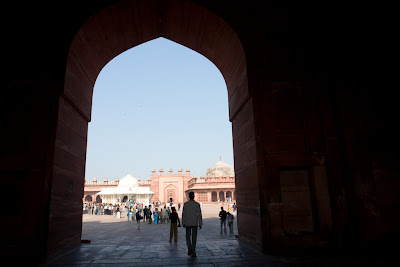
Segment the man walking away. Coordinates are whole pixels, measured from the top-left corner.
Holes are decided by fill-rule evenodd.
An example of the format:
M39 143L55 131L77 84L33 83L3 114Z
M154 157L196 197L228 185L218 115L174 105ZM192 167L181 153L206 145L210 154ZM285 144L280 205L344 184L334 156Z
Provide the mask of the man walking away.
M177 226L178 228L177 221L179 224L179 228L180 226L180 222L179 217L175 209L175 207L172 207L172 211L170 215L170 221L171 219L170 228L170 238L169 242L171 242L173 235L174 237L174 241L177 242L178 236L178 231Z
M182 223L184 228L186 228L186 239L188 250L188 255L193 256L191 257L196 257L196 250L197 232L197 228L201 229L203 225L202 216L200 205L198 202L194 201L194 192L189 192L189 198L190 200L184 203L182 215Z
M220 234L222 234L222 227L224 227L224 231L225 235L227 233L226 230L226 220L227 214L225 210L224 211L223 207L221 207L221 211L220 211L219 215L221 222L221 227Z
M140 230L140 221L143 217L142 218L141 213L139 209L138 208L136 215L137 227L138 225L137 230Z
M231 234L233 234L233 227L234 215L229 212L227 214L227 220L230 233Z
M148 214L148 223L151 224L152 222L152 216L151 205L149 205Z
M147 206L145 206L144 211L144 216L145 222L148 222L148 210Z

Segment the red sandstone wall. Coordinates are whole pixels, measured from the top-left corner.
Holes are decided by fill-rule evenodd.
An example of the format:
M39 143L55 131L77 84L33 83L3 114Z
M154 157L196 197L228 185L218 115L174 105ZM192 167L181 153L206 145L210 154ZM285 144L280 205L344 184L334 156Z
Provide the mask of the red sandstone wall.
M53 181L52 188L49 224L49 238L48 242L49 250L53 251L56 249L72 243L80 244L82 208L82 199L84 184L85 165L86 153L87 130L88 124L86 121L66 99L60 98L59 117L54 158Z
M190 2L122 1L101 16L91 17L110 4L100 1L83 1L76 4L70 2L50 12L40 3L28 8L17 4L6 12L14 17L4 23L4 36L8 36L3 62L6 67L1 91L3 132L1 155L1 182L5 192L5 199L17 199L16 207L28 202L38 209L12 210L3 224L1 235L2 251L19 258L43 259L46 249L79 242L81 201L83 189L85 138L90 115L93 84L102 67L115 56L129 48L159 36L164 36L196 50L211 59L222 72L227 83L234 140L235 165L239 213L238 218L240 237L264 248L277 245L284 249L294 244L300 247L310 245L300 240L291 240L285 232L287 225L286 204L297 197L284 196L290 187L297 195L303 185L310 194L310 204L301 205L312 209L314 241L332 240L339 247L385 246L399 236L399 200L396 189L399 185L398 154L398 134L395 130L398 115L396 99L390 91L393 87L380 84L373 90L367 89L372 77L362 76L362 65L368 66L372 52L383 51L374 47L367 50L371 38L359 39L361 26L353 22L369 22L362 14L372 14L347 5L345 10L326 5L325 12L316 12L311 8L300 6L275 7L266 2L267 9L250 2L200 2L208 8L200 10ZM296 178L299 169L308 173L308 183ZM18 192L24 192L22 200L14 198ZM57 207L65 207L63 215ZM17 21L23 22L21 27L15 25ZM27 39L36 41L26 45ZM136 5L141 9L130 9Z
M151 202L159 202L159 174L152 173L151 178L151 191L154 192L154 193L151 199Z
M255 132L254 123L253 102L250 98L243 107L240 113L233 119L232 123L234 154L235 176L236 182L237 204L238 210L237 221L239 226L239 237L243 240L261 247L262 245L261 223L260 214L259 177L259 170L257 158L258 157L257 150L258 145Z
M191 178L190 173L161 173L155 174L157 173L152 173L151 178L151 191L155 193L154 194L151 200L151 202L158 202L163 201L159 199L159 185L160 177L182 177L183 183L183 188L182 192L177 192L177 194L185 196L184 195L184 193L188 186L188 180Z

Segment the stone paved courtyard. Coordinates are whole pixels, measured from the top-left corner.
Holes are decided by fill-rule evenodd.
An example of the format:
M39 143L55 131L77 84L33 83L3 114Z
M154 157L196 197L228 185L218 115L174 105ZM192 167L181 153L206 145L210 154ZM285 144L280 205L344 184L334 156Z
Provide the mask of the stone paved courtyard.
M238 242L234 235L226 234L220 234L218 214L221 206L202 206L204 228L198 231L197 248L197 258L188 257L185 239L185 231L184 227L178 228L178 243L169 243L169 224L151 224L141 223L141 231L137 231L137 222L127 221L126 213L122 213L121 220L108 215L83 215L83 223L82 240L92 240L89 244L83 243L80 247L57 256L50 260L46 266L311 266L396 266L386 261L370 261L366 259L343 260L310 256L278 258L262 254L248 246ZM238 233L235 217L234 234ZM181 217L181 212L178 212Z
M284 262L274 258L263 255L248 246L239 243L235 235L230 235L227 228L227 234L219 234L220 221L218 217L220 206L202 206L204 227L198 231L197 248L197 258L188 257L185 239L185 231L183 227L178 228L178 243L169 242L169 224L141 224L141 228L138 232L136 222L127 221L126 212L122 214L121 220L108 215L83 215L83 221L82 240L91 240L90 244L82 244L81 247L55 258L49 262L47 266L71 265L76 266L108 266L112 265L125 266L250 266L287 266ZM235 217L234 234L237 234L237 226ZM181 219L181 210L179 214Z

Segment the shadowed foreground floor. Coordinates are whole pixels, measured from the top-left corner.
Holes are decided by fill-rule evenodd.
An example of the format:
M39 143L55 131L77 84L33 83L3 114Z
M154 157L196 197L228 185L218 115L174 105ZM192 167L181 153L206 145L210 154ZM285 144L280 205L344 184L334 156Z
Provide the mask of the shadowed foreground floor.
M170 224L149 224L141 222L141 231L137 231L137 222L128 221L125 212L120 219L107 215L83 215L83 223L82 240L91 240L90 244L82 244L79 248L61 253L50 260L46 266L149 266L348 266L352 265L363 266L369 265L388 266L396 266L383 261L372 262L364 259L351 260L349 259L341 260L330 257L303 256L280 258L274 257L263 254L244 244L238 242L234 235L226 234L220 234L220 221L218 217L219 206L205 207L203 209L203 228L198 231L197 248L197 258L188 257L185 239L185 231L184 227L178 228L178 243L169 243L169 230ZM238 233L235 219L234 234Z
M218 217L219 207L218 206L203 207L203 228L198 231L197 246L197 258L188 257L185 236L185 231L183 227L178 228L178 242L169 242L169 230L170 224L151 224L141 223L141 228L138 232L136 222L128 221L125 212L119 220L108 215L83 215L83 221L82 240L91 240L91 244L82 244L81 247L53 258L47 265L100 266L108 266L112 265L125 266L237 266L251 265L258 266L265 264L267 266L287 266L283 262L271 257L266 256L247 246L238 242L234 235L230 235L227 228L227 234L220 234L220 221ZM238 233L235 219L234 234Z

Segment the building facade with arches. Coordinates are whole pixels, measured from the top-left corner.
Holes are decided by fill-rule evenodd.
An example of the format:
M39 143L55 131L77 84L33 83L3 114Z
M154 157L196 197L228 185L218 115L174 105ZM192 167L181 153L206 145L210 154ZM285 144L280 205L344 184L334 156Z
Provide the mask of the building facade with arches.
M161 168L157 174L154 168L148 180L142 181L133 177L129 174L120 180L116 177L115 181L110 181L106 178L102 181L98 181L96 177L91 181L85 181L83 202L90 203L121 203L127 201L131 201L149 204L149 199L151 203L165 203L169 202L178 203L182 203L188 200L188 193L191 191L195 192L195 200L204 203L232 202L236 200L234 168L221 160L207 169L206 177L202 174L199 179L196 174L191 175L190 169L186 169L185 173L181 167L176 174L171 168L167 174ZM126 182L133 181L134 178L134 186L120 186ZM122 190L122 188L131 190Z
M188 197L189 192L193 191L195 194L195 200L202 203L230 202L236 201L235 184L235 176L233 167L224 162L220 159L219 161L207 169L206 176L202 175L198 178L195 174L189 181L188 184L188 188L185 192L186 197Z
M117 178L113 181L108 181L107 177L102 181L98 181L97 177L90 181L85 181L83 201L85 203L114 203L112 204L127 202L125 201L130 201L149 204L150 199L154 193L150 191L150 181L142 181L133 177L132 175L128 174L120 180Z

